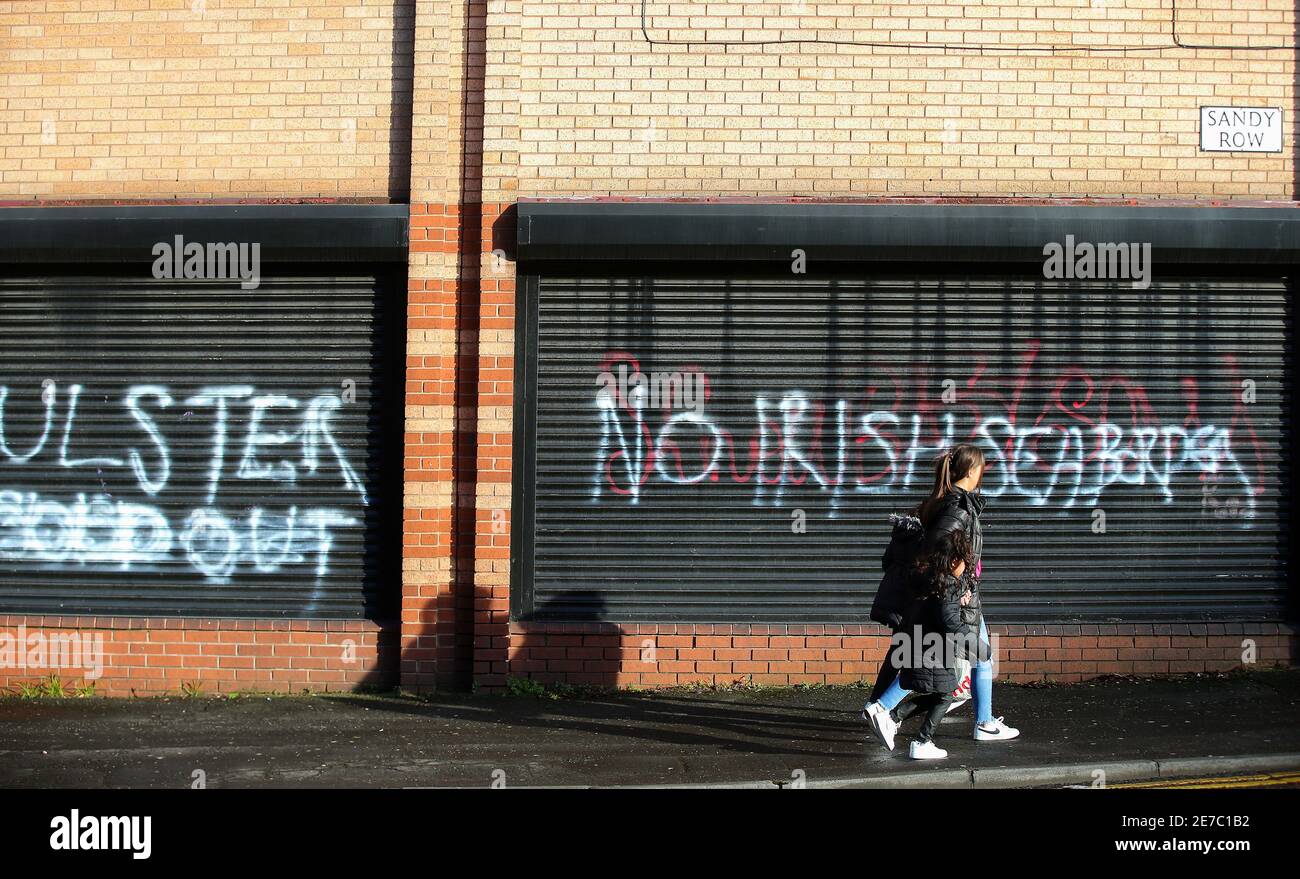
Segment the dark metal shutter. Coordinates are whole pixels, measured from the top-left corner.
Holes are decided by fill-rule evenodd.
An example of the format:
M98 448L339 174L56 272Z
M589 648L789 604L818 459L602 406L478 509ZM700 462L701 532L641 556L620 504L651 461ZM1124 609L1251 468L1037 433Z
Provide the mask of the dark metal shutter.
M392 483L400 426L400 384L392 380L399 314L383 301L375 277L273 277L249 291L230 283L150 282L106 276L95 278L38 278L0 282L0 609L7 612L260 617L371 617L394 613L384 591L385 556L396 556L400 501Z
M1282 283L1156 282L1147 290L1100 284L1071 286L1033 279L877 280L693 280L541 279L531 284L519 477L518 613L529 618L635 621L864 622L889 533L888 515L922 500L932 481L932 459L950 442L977 441L987 454L984 574L986 610L998 622L1280 619L1283 613L1286 520L1278 497L1287 433L1286 347L1290 325ZM678 420L650 458L671 412L645 410L640 432L632 405L597 406L597 377L621 363L666 376L702 372L709 383L703 421ZM807 531L794 528L801 510Z

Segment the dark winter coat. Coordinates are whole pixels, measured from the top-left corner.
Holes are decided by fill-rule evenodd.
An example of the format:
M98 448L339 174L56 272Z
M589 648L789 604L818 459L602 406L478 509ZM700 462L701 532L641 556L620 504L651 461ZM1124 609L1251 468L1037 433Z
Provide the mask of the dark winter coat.
M912 515L891 514L890 520L893 525L890 542L883 555L881 564L884 573L872 604L870 619L894 629L900 625L911 596L908 584L908 573L917 550L922 544L923 530L919 519Z
M974 562L962 576L963 585L972 592L971 600L962 610L963 620L977 629L982 616L982 610L979 593L979 582L974 573L979 564L982 553L982 529L980 518L985 502L983 497L960 488L955 488L942 499L929 527L925 531L927 543L944 533L960 529L965 532L971 544Z
M987 658L971 654L970 648L983 652L982 644L978 640L978 628L964 621L960 599L966 588L964 581L946 574L940 594L912 600L904 614L901 625L894 635L893 648L896 666L900 669L900 683L904 688L921 693L950 693L958 686L957 672L958 658Z

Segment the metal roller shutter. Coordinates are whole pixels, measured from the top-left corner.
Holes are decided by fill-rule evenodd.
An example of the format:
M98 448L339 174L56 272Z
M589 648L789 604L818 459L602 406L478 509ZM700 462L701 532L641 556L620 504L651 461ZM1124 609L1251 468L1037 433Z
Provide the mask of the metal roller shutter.
M951 442L976 441L986 456L985 608L997 622L1281 619L1285 597L1285 511L1279 504L1279 469L1286 451L1288 310L1282 283L1164 282L1148 288L981 277L940 280L647 280L541 278L531 284L523 367L525 417L520 419L518 615L531 618L642 621L862 622L866 619L889 529L888 513L912 507L930 488L933 458ZM703 374L708 395L699 415L600 395L599 373L618 374L620 363L658 380Z
M152 282L105 278L38 278L0 282L0 609L7 612L260 617L362 617L393 613L383 592L383 557L396 555L392 509L401 507L392 485L395 442L384 421L400 424L400 384L391 380L402 355L390 352L399 316L383 303L375 277L275 277L248 291L228 283Z

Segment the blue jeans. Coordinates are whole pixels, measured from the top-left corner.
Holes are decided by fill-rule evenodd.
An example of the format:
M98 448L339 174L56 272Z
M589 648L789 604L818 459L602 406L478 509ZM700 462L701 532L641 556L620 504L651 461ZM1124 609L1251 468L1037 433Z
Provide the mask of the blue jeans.
M975 705L976 723L989 723L993 722L992 703L992 685L993 673L991 660L973 663L972 678L972 692ZM886 690L878 701L886 709L892 711L911 691L904 689L896 677L893 682ZM986 645L990 644L987 629L981 614L979 633L979 640Z

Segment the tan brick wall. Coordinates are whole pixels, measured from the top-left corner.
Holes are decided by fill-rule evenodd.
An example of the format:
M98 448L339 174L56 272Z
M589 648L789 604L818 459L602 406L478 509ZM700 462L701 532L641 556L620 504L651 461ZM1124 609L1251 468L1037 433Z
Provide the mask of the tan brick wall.
M491 6L489 90L487 130L502 132L500 169L485 171L487 197L586 195L671 196L961 196L1294 198L1295 56L1295 41L1294 0L988 0L980 4L851 2L721 2L717 0L645 0L645 25L654 46L642 36L641 0L502 0ZM1205 103L1282 107L1286 124L1286 150L1277 156L1199 152L1199 107ZM1185 45L1249 45L1255 50L1174 48L1170 2L1176 2L1178 40ZM988 46L984 51L859 45L869 42ZM517 94L492 101L493 80L505 87L517 76ZM508 159L517 148L517 176Z
M0 199L155 199L225 197L389 197L396 177L405 188L409 132L409 68L410 4L397 0L21 0L0 4Z

